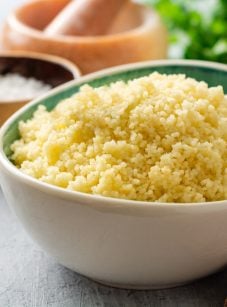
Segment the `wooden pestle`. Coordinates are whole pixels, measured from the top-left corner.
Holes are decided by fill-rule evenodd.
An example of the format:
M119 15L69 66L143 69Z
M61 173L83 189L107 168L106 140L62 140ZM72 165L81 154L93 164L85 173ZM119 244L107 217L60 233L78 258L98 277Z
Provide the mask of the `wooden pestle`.
M114 19L117 15L121 8L128 0L72 0L54 19L47 27L43 32L50 36L57 35L68 35L87 36L102 35L106 33Z

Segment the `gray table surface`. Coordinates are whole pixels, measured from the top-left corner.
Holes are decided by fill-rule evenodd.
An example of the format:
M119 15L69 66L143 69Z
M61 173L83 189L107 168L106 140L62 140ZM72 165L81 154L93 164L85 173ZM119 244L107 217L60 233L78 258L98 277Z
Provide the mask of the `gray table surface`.
M188 285L177 288L162 290L145 291L125 290L107 287L90 280L75 273L58 264L49 256L33 243L22 228L16 217L10 211L0 189L0 307L74 307L80 306L87 307L116 307L159 306L163 307L167 306L192 307L190 306L205 307L216 307L224 305L224 301L227 296L227 269L214 275Z
M98 284L67 269L58 264L31 241L24 231L14 215L10 211L5 201L0 188L0 307L75 307L79 306L88 307L97 306L102 307L116 307L159 306L163 307L167 306L192 307L190 306L209 307L223 306L225 297L227 297L227 269L212 276L189 285L173 289L148 291L123 290L106 287ZM16 5L20 4L23 0L0 0L0 20L4 18L9 11Z

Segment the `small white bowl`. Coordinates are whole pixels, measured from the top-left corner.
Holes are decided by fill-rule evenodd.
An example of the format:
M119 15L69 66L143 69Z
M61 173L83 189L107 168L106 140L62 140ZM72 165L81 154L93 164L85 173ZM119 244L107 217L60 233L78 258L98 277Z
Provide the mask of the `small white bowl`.
M24 174L13 165L7 157L10 153L9 146L17 137L17 128L18 120L31 117L38 104L55 104L63 97L71 96L83 82L90 82L97 86L104 83L123 78L128 79L144 75L156 70L167 73L182 72L199 79L203 78L212 85L218 83L227 84L227 68L223 65L194 61L160 61L129 65L108 70L87 76L54 90L44 97L25 106L6 122L0 131L0 164L2 189L9 204L31 237L46 251L67 267L102 283L119 287L141 289L171 287L185 283L209 274L223 268L227 263L227 201L179 204L175 203L152 203L109 198L70 191L46 184Z

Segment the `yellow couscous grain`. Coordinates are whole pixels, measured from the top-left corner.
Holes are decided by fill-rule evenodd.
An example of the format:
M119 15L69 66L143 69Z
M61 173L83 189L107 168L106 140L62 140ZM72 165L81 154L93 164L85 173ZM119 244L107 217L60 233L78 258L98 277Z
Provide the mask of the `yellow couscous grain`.
M49 112L43 106L39 106L32 119L20 123L19 127L21 138L12 145L13 154L12 158L17 166L25 173L47 183L53 184L71 190L112 197L146 201L171 202L193 202L214 201L227 199L227 102L221 86L209 88L205 82L199 82L191 78L187 78L183 75L162 75L157 72L151 75L126 82L121 81L97 88L93 88L87 85L82 86L79 93L59 103L53 111Z

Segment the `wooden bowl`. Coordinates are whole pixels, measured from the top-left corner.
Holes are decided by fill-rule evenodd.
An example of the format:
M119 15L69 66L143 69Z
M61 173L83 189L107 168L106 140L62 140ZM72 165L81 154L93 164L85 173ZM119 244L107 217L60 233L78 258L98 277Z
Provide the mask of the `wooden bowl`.
M74 79L78 78L80 75L79 69L72 63L66 60L59 57L36 53L14 51L16 52L0 52L0 76L9 73L16 73L21 75L27 78L32 77L38 80L42 81L46 84L50 85L52 88ZM12 100L0 101L0 127L6 119L12 114L25 104L29 102L29 100L23 100L20 99L16 100Z
M78 65L84 74L102 69L108 67L128 63L153 59L161 59L166 57L167 51L167 35L166 30L157 14L153 11L141 5L130 3L126 5L118 17L107 35L99 36L88 36L84 37L78 36L66 36L60 35L52 37L48 37L42 31L58 13L70 0L34 0L24 4L13 12L8 18L4 27L1 41L3 50L25 50L48 53L65 57Z

